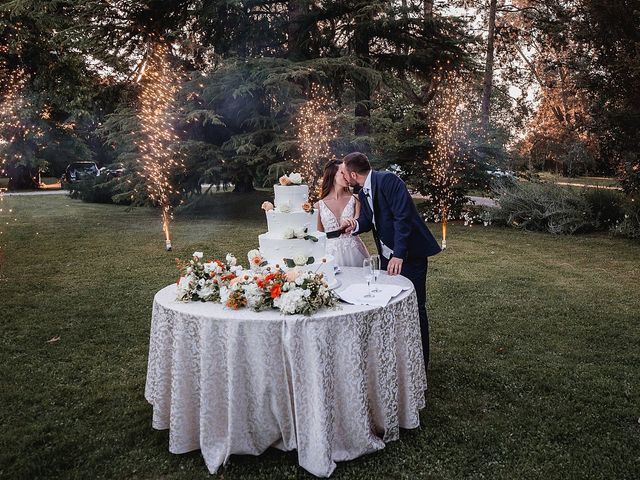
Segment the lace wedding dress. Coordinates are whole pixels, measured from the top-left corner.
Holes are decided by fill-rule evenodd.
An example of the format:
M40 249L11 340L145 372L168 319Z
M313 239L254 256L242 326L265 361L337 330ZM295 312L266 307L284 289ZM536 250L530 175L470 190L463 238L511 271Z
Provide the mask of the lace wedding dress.
M363 259L370 257L367 249L363 242L359 237L348 234L342 234L339 238L327 239L326 248L326 254L334 256L336 265L350 267L362 267ZM329 232L338 230L342 219L353 217L355 212L356 201L353 195L343 210L339 220L325 203L322 199L318 202L321 222L325 232Z

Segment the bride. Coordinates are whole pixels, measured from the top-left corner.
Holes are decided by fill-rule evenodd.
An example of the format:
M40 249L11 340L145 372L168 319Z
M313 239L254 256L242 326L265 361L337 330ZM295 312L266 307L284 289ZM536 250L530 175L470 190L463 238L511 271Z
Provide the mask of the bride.
M360 200L352 194L343 176L339 171L342 160L332 159L325 165L322 178L320 199L314 206L319 212L317 230L323 232L329 232L339 230L341 226L341 221L347 218L358 218L360 211ZM336 238L327 239L326 250L328 255L334 255L337 266L362 267L363 260L369 257L368 251L362 240L358 237L350 234L343 234Z

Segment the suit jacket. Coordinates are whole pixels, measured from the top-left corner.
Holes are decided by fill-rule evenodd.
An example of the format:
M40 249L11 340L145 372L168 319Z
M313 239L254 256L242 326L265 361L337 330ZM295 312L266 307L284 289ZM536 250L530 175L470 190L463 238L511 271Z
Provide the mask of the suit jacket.
M380 240L393 251L393 257L404 259L420 259L437 254L442 250L420 216L404 182L393 173L382 171L371 171L371 187L373 199L374 213L369 206L369 202L362 189L359 193L361 204L360 214L358 219L358 229L354 234L360 234L372 230L379 253L382 253ZM373 213L377 224L373 225Z

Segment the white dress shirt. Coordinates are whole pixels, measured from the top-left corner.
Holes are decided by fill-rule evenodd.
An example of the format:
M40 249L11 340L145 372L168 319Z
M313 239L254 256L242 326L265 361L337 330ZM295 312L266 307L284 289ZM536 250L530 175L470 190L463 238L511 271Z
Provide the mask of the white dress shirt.
M371 186L371 182L372 170L370 170L367 176L364 184L362 188L366 198L369 204L372 214L372 222L374 226L376 226L375 215L373 204L373 194ZM385 245L379 237L378 237L381 247L383 256L388 259L392 256L393 252L390 248ZM356 221L356 226L353 232L354 235L359 229L359 225Z

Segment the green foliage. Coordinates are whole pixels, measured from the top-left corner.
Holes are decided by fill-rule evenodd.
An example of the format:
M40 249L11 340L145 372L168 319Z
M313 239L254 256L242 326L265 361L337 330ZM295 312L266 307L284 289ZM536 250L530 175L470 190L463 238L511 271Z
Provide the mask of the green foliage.
M624 219L624 212L625 198L623 194L614 190L588 188L584 190L583 195L589 205L593 218L594 228L598 230L609 230Z
M132 202L130 195L122 195L122 182L120 178L114 178L110 179L103 175L96 177L87 177L76 183L69 185L69 190L71 198L79 199L85 202L94 203L104 203L108 204L115 203L123 205L130 205Z
M612 230L613 235L629 238L635 240L640 241L640 198L632 197L625 203L624 210L624 215L622 221L613 227Z
M572 234L592 230L595 224L591 206L582 193L569 188L551 184L510 181L502 181L496 183L493 189L499 206L491 210L491 220L494 224L509 226L525 230L542 231L557 234Z

